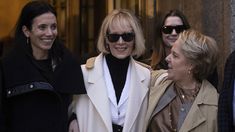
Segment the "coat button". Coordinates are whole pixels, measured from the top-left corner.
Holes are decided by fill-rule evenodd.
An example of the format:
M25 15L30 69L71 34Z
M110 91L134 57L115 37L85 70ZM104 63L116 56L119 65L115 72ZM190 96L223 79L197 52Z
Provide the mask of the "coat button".
M183 112L186 110L182 107L180 110Z
M7 93L7 94L11 94L11 93L10 89Z
M29 85L30 88L34 88L34 85L32 84Z

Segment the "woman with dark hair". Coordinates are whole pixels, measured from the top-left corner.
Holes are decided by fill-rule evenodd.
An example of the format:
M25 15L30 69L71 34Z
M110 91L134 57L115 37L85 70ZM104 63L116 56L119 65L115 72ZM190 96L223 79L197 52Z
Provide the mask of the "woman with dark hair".
M162 17L158 20L156 28L157 40L157 44L155 45L153 45L153 52L151 58L151 62L150 64L151 66L154 70L159 69L168 69L167 63L165 60L166 56L169 55L170 51L171 48L173 44L177 39L179 35L180 31L181 33L182 31L190 28L190 26L184 14L180 11L175 9L176 10L171 10L164 16L159 16Z
M151 65L152 69L156 70L163 69L168 69L168 67L167 63L165 59L170 53L170 50L174 43L177 39L182 31L190 29L190 26L188 21L186 17L181 11L174 9L175 10L170 10L166 15L161 18L160 19L157 24L156 28L157 34L157 44L155 45L153 45L153 53L152 53L150 65ZM215 88L217 88L218 82L218 76L216 68L213 73L208 76L208 81L212 83Z
M53 7L48 3L40 1L33 1L26 4L23 8L16 26L14 43L15 41L15 48L1 61L2 79L1 87L3 88L3 113L5 121L6 130L12 132L68 132L68 107L72 99L72 94L79 94L86 93L84 86L83 78L80 66L78 62L73 56L63 45L57 38L58 31L57 30L57 26L56 13Z

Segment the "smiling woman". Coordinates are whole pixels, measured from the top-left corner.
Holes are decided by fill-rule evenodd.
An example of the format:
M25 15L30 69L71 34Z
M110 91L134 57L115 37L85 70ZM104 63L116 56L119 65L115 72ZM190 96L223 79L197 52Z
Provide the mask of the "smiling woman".
M218 94L216 90L211 83L206 80L207 77L215 68L218 56L218 48L215 40L198 32L194 30L186 30L179 34L179 37L174 44L169 55L168 55L166 59L169 68L166 72L165 70L155 71L152 74L152 79L150 92L150 96L148 104L148 110L146 116L147 120L146 125L148 132L154 132L158 131L165 132L170 132L174 131L181 132L187 131L202 132L217 132L217 118L218 98Z
M68 132L68 116L67 114L69 105L73 94L86 93L84 86L83 78L80 65L70 52L66 49L57 36L57 26L56 13L53 7L48 3L41 1L31 1L24 6L22 10L18 21L16 27L14 38L15 47L11 52L2 59L1 66L1 82L0 87L3 88L3 101L4 129L8 132Z
M27 42L32 44L31 45L32 49L34 58L37 60L46 59L48 58L48 52L51 48L57 36L57 27L56 16L52 13L48 12L48 13L43 14L35 18L34 18L32 26L30 28L32 29L28 29L25 25L22 27L24 33L27 38Z
M137 56L137 57L144 53L145 48L143 34L141 27L136 17L131 11L123 9L117 9L112 11L109 15L107 15L102 24L98 40L98 48L101 53L97 57L88 59L87 64L82 65L82 69L84 77L84 80L87 91L87 95L79 95L75 97L71 106L73 112L77 113L78 125L76 121L71 127L71 132L77 128L81 132L95 132L93 131L102 132L143 132L144 119L147 108L148 90L148 86L150 82L150 72L149 67L139 62L135 61L133 57Z

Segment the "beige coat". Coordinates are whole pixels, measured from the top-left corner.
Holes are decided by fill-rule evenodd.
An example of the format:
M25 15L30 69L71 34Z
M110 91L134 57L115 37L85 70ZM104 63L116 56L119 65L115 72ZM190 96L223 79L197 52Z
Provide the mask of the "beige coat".
M179 131L180 132L217 132L217 117L218 99L218 95L216 90L208 81L204 80L201 87L199 92L194 102ZM147 125L151 120L151 115L155 108L160 98L164 93L168 86L171 85L172 81L171 80L167 80L165 75L167 74L165 71L161 70L159 71L155 71L152 73L152 77L150 93L148 111L147 110L146 121Z
M82 67L87 94L77 95L74 100L72 106L72 111L76 112L79 125L80 132L112 132L112 127L111 114L107 90L103 74L103 69L102 64L103 58L103 54L100 54L98 57L91 59L84 65ZM147 110L147 105L148 97L147 99L149 88L151 74L150 76L150 70L141 65L131 58L130 62L131 64L131 72L130 91L128 99L128 104L123 131L124 132L142 132L143 130L145 117Z

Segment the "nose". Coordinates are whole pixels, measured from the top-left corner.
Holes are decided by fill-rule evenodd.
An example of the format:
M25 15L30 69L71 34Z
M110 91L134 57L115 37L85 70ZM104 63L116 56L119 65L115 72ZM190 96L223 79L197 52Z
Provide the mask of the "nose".
M168 64L170 62L170 58L171 54L169 54L165 59Z
M175 29L173 29L171 34L173 35L177 35L177 33Z
M120 37L119 36L118 43L123 43L124 41L122 37Z
M52 35L53 33L52 29L48 28L47 27L46 34L47 35Z

